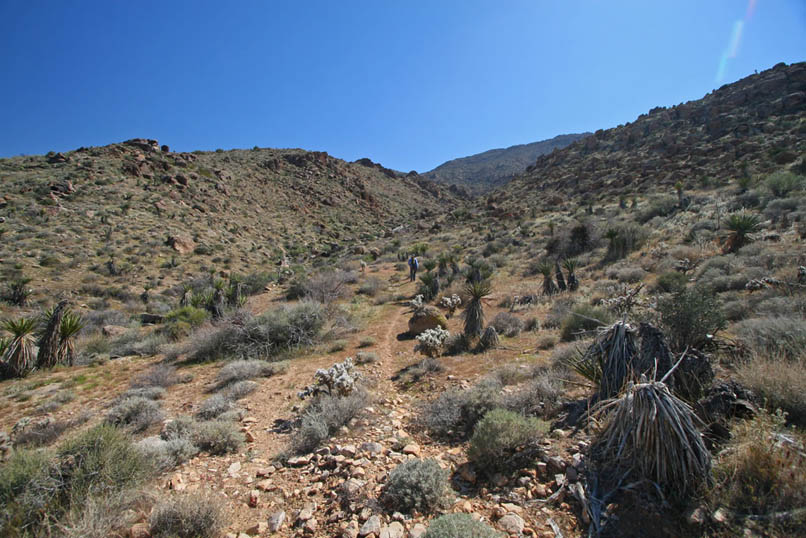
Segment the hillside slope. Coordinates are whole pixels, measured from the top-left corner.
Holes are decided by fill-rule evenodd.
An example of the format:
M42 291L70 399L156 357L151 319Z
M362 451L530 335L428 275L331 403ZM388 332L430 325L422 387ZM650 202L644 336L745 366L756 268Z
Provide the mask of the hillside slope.
M660 191L673 192L673 186L680 181L686 188L713 180L723 181L748 175L762 174L800 160L806 153L806 62L789 65L781 63L770 69L724 86L700 99L669 108L657 107L628 124L604 130L551 154L542 156L524 173L500 189L497 198L511 198L511 206L525 206L556 198L551 193L564 198L579 194L591 199L606 195L627 195Z
M454 184L465 187L472 191L482 192L503 184L513 177L521 173L541 155L550 153L556 149L560 149L591 134L589 133L559 135L551 139L526 144L516 145L505 148L494 149L477 154L448 161L421 176L442 184Z
M381 236L416 217L436 214L442 203L453 199L450 193L425 180L386 174L380 169L342 161L323 152L265 149L176 153L152 140L136 139L127 142L44 156L18 157L0 160L0 175L3 187L0 214L4 239L0 257L4 274L20 273L33 278L35 290L46 286L51 292L76 289L78 279L85 284L118 285L134 290L166 286L189 273L266 271L279 264L304 263Z

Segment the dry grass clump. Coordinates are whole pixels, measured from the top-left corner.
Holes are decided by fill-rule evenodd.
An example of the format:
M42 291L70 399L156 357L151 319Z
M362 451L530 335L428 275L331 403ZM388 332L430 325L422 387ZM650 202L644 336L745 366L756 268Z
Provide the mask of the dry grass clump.
M234 452L241 446L244 440L243 434L239 430L239 426L231 421L212 420L201 422L194 425L191 435L191 441L199 450L204 451L212 455L219 455Z
M734 326L734 332L754 351L758 354L773 355L789 360L801 360L806 358L806 323L803 319L784 317L771 317L767 318L754 318L741 321Z
M709 493L712 503L729 507L740 516L755 515L755 519L769 525L773 535L788 535L799 528L802 532L806 517L802 508L806 503L806 455L803 435L784 429L784 417L761 412L752 420L738 423L733 431L734 437L726 449L722 453L714 469L716 485Z
M603 402L596 411L599 416L605 415L605 423L594 442L592 452L602 469L634 472L640 478L649 480L657 485L667 496L677 499L682 499L697 490L708 479L711 468L711 456L696 425L698 420L690 406L673 395L662 382L650 382L629 385L619 398Z
M149 518L149 532L153 538L215 538L219 536L224 525L224 518L221 508L221 502L209 496L187 494L166 499L155 506Z
M562 341L570 341L582 337L589 336L601 327L608 325L613 319L612 313L603 308L583 304L573 307L563 319L560 326L561 330L560 336Z
M159 387L166 388L180 382L180 378L177 373L175 367L164 364L158 364L149 369L148 371L134 379L131 385L132 388L136 388Z
M499 334L509 337L515 337L524 329L524 322L518 317L508 312L501 312L496 315L491 324Z
M780 409L787 413L787 420L802 427L806 427L806 361L788 361L778 356L754 354L749 360L743 362L737 367L736 374L737 380L758 396L769 410Z

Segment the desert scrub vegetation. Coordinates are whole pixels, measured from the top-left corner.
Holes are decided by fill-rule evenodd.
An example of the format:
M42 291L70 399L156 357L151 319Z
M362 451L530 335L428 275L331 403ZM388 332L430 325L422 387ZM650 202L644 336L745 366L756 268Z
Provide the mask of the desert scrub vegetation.
M151 475L153 469L147 460L133 445L125 434L110 425L99 425L65 442L56 451L38 450L16 450L0 469L0 534L11 535L23 529L34 535L47 535L48 531L71 519L79 519L82 511L92 506L91 499L111 499L138 486ZM122 513L118 519L124 519Z
M288 351L315 343L325 323L325 311L320 303L306 301L293 306L289 306L270 311L257 317L241 310L212 327L203 327L193 338L186 351L189 359L195 362L212 361L226 359L241 359L272 358Z
M708 499L713 506L724 506L733 511L736 520L750 516L761 516L754 519L761 521L766 531L774 535L791 535L803 529L804 518L802 508L806 502L806 458L804 454L804 435L785 428L782 414L770 414L761 412L754 419L737 423L733 430L733 438L726 450L722 452L714 468L715 486L708 491Z
M431 521L423 538L501 538L506 535L495 530L484 522L475 520L471 515L462 513L440 515Z
M520 447L538 440L540 435L548 431L549 425L539 419L531 417L526 417L515 412L504 409L493 409L485 414L475 427L468 449L468 458L477 464L480 468L492 470L501 470L515 463L516 450Z
M606 326L612 322L613 316L611 312L604 308L582 304L573 307L562 320L560 327L560 336L561 340L566 342L583 337L590 336L596 329Z
M806 362L806 323L802 318L782 317L758 317L744 320L736 323L732 329L745 344L758 355L767 355L793 361Z
M195 494L185 494L167 498L157 503L148 519L150 535L155 538L217 538L221 533L224 523L224 519L220 502L210 496Z
M229 385L260 377L270 377L284 373L288 370L288 361L270 362L258 359L251 359L249 360L236 360L228 363L221 368L216 377L216 385L217 389L221 389Z
M716 298L710 290L702 287L682 289L672 295L659 298L657 309L660 314L661 324L673 351L682 351L688 347L698 348L707 342L710 337L726 327L726 321Z
M391 471L383 493L383 502L395 510L400 510L407 512L416 511L422 513L429 513L445 504L450 488L447 471L443 469L435 459L412 459L397 466Z
M515 337L523 331L524 327L524 322L517 316L508 312L501 312L496 315L491 324L495 328L498 333L508 337Z
M108 413L105 421L113 426L128 427L135 433L144 431L150 426L162 420L163 414L158 403L152 399L150 399L140 396L132 396L124 399L112 407Z
M784 412L788 421L802 428L806 428L806 376L806 363L803 359L797 360L791 360L780 356L754 353L735 367L737 380L759 397L759 398L770 411L780 410Z

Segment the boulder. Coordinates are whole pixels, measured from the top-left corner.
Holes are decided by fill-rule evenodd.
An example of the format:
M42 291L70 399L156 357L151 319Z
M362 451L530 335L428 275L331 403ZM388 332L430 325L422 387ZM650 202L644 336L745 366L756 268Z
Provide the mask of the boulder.
M437 307L429 305L415 311L408 323L409 333L413 336L418 335L426 330L440 327L447 330L447 321L445 317Z
M106 325L102 327L102 335L109 337L116 337L121 336L130 330L126 327L114 325Z
M181 254L187 254L193 252L195 244L191 237L185 234L175 234L167 237L165 244L171 247L177 252Z

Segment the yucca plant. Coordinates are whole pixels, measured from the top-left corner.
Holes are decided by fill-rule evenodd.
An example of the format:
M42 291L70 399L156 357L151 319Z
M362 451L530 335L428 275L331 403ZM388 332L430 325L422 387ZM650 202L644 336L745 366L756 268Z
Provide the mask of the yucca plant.
M3 356L3 360L10 375L14 377L23 377L29 373L35 366L35 358L34 349L35 339L34 335L37 325L36 319L32 318L23 318L16 320L4 320L1 325L3 329L12 334L5 348Z
M537 268L539 273L543 274L542 292L544 296L551 296L558 293L558 289L552 278L552 266L547 261L539 264Z
M480 335L484 327L483 298L487 296L491 293L491 283L487 280L483 280L478 282L470 282L465 287L465 294L468 298L465 302L464 319L464 334L468 337L476 337Z
M455 254L451 253L442 253L438 258L438 276L447 276L449 269L452 274L459 272L459 268L457 263Z
M618 398L601 402L594 411L594 416L605 416L605 425L594 441L591 452L599 466L604 469L626 471L637 474L636 478L649 480L658 486L667 496L677 500L685 499L710 478L711 456L697 427L699 420L689 405L672 394L662 381L654 382L630 383Z
M494 349L500 345L500 338L496 329L492 326L488 326L483 332L480 339L479 344L480 349L483 350Z
M67 310L67 301L62 300L52 309L47 312L48 318L38 342L39 348L37 359L37 368L49 368L55 366L59 361L60 331L63 318Z
M81 316L70 311L63 315L60 327L59 334L58 363L72 366L75 358L75 338L84 326L83 320Z
M21 277L11 281L6 287L3 298L12 305L21 306L25 306L33 292L28 286L32 279L25 277Z
M724 249L726 253L732 253L753 241L751 234L760 230L760 221L759 216L742 211L730 214L726 220L726 226L731 232L726 241Z
M418 293L422 295L425 301L431 301L438 295L440 288L440 283L438 275L430 271L429 271L420 275L420 282L418 286Z
M565 279L561 270L558 262L555 261L555 276L558 288L560 292L568 291L567 285Z
M179 304L180 307L184 307L190 305L193 296L192 292L192 288L193 287L186 283L182 285L182 293L180 297Z
M572 259L565 259L563 262L563 266L568 274L567 280L567 284L569 291L576 291L579 286L579 282L575 274L575 270L577 269L578 263L575 259L571 258Z

